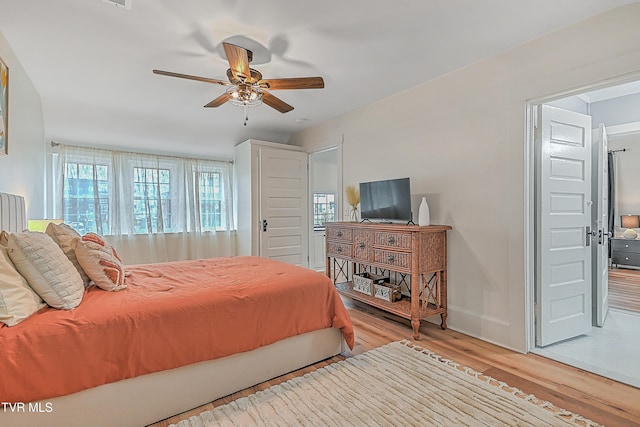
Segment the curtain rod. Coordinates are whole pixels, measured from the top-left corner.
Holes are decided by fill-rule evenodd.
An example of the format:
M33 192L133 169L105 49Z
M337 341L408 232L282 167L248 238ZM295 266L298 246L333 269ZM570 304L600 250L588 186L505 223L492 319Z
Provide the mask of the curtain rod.
M193 160L210 161L224 163L233 164L233 160L224 160L208 158L199 158L167 154L163 154L144 152L136 152L125 150L118 150L95 147L76 145L62 143L51 140L50 144L52 148L56 148L61 145L82 149L95 150L107 152L115 152L132 154L137 155L144 155L160 157L171 158L178 158L188 160Z
M626 148L621 148L623 149L614 150L610 150L607 152L612 153L621 152L625 152L627 151Z

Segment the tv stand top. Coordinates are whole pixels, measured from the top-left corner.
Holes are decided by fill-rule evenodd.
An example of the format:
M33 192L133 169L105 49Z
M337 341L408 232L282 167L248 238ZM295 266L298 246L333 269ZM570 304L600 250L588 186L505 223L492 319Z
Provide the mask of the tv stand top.
M384 220L384 219L377 221L373 221L367 218L360 220L360 223L365 223L365 222L369 223L384 224L403 224L400 222L394 222L390 220ZM403 225L417 225L411 220L410 220Z
M415 224L391 223L373 222L369 220L363 220L359 222L352 221L334 222L329 222L325 225L333 224L331 225L339 225L347 227L377 228L412 230L425 229L432 232L439 231L444 231L451 230L453 227L446 225L440 225L420 226Z

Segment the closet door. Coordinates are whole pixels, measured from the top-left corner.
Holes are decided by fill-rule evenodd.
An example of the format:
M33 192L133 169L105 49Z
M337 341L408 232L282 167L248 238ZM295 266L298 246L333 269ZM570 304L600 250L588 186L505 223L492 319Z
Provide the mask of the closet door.
M308 267L308 226L309 222L308 203L308 174L307 170L308 158L307 154L303 152L267 147L260 147L259 163L260 201L260 256L266 257L305 267Z

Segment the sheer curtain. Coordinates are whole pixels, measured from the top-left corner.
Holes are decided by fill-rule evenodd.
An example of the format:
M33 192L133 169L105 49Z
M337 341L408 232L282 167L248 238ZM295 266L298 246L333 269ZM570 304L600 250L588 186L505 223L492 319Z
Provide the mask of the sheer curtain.
M56 215L81 233L94 232L100 234L117 249L126 264L148 263L235 255L235 244L231 179L231 162L174 157L79 147L59 144L55 169Z

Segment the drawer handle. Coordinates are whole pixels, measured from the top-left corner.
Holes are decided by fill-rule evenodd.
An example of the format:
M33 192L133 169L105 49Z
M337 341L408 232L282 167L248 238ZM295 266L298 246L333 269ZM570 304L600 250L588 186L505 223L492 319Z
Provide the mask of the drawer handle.
M342 231L338 231L337 233L337 237L339 238L342 237L343 233L342 235Z
M343 252L342 251L342 247L339 247L335 250L339 253Z
M361 249L364 249L365 248L365 244L361 242L359 245L360 250Z
M390 236L388 239L388 243L391 245L393 245L395 242L395 240L393 236Z
M625 244L625 248L629 248L629 245L627 244Z
M393 263L394 261L394 256L392 255L388 255L387 260L389 261L387 262Z

